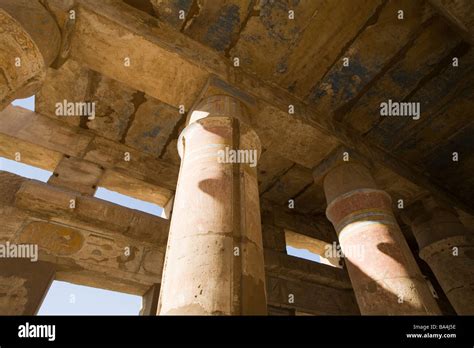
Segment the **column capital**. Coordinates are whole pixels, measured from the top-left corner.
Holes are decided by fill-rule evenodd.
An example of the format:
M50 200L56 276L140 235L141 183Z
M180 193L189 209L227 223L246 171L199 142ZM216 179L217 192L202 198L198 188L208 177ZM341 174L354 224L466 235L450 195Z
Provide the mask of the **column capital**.
M187 124L179 136L177 145L180 156L182 159L186 141L196 130L203 129L212 133L219 137L231 139L233 143L222 143L216 138L216 147L228 147L234 150L256 150L256 160L259 159L262 151L260 141L258 136L251 126L247 108L240 100L229 95L225 94L212 95L207 96L194 106L192 111L188 117ZM236 134L229 138L220 132L227 132L232 130ZM234 136L238 134L238 138Z
M356 152L357 151L341 146L336 149L317 166L313 170L313 177L316 182L323 181L323 185L328 206L334 199L352 191L362 189L377 189L377 186L371 174L370 170L372 166L371 162L367 160Z
M332 151L326 158L313 168L313 177L316 182L324 178L330 171L338 166L343 165L354 163L357 163L371 169L373 166L372 162L358 153L357 151L345 146L341 145Z
M194 114L197 111L206 111L201 109L205 107L209 102L208 98L217 98L217 96L221 96L221 98L229 100L229 103L238 105L239 109L244 110L244 119L240 121L250 124L249 114L253 113L257 110L258 106L257 100L252 95L229 84L213 74L211 74L197 99L188 114L188 117L186 123L187 125L193 122L198 116ZM233 117L237 117L234 114Z
M225 117L238 119L242 123L250 124L247 107L237 99L232 96L224 94L215 94L207 96L194 106L192 111L189 115L187 121L187 125L189 125L204 118L211 117Z
M326 215L336 230L342 251L346 256L348 271L360 309L362 314L438 314L439 310L413 258L400 230L392 211L391 199L388 193L378 189L369 169L370 163L350 149L339 147L314 170L315 180L323 180L323 184L327 203ZM399 298L403 299L401 304Z
M403 211L402 218L410 227L419 247L419 255L430 267L435 275L449 300L458 314L470 315L474 313L474 290L473 286L474 272L474 261L472 257L474 250L474 236L461 222L456 211L440 202L429 196L412 204Z
M40 87L46 75L46 70L56 58L59 52L61 41L61 34L57 24L51 13L37 0L0 0L0 26L2 30L0 34L0 45L2 49L0 53L0 63L4 77L0 79L0 111L15 99L25 98L35 94Z
M441 245L445 242L449 244L449 240L455 237L465 236L470 233L461 222L455 210L449 207L429 196L415 202L408 207L402 212L401 217L406 224L410 226L420 249L421 250L434 243Z
M10 15L13 19L19 23L24 31L28 34L43 56L45 66L49 66L55 59L59 51L61 39L61 34L58 25L50 12L37 0L0 0L0 8Z

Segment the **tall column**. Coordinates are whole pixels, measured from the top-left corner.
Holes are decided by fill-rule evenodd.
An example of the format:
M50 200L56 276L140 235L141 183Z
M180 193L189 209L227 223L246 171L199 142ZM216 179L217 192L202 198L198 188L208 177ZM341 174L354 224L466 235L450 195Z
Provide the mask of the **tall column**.
M143 316L155 316L157 313L158 302L160 289L160 284L153 284L149 289L142 297L142 302L143 304L139 314Z
M246 112L242 104L231 96L215 95L205 99L194 110L187 126L180 135L178 145L181 162L163 274L158 314L223 315L239 315L266 314L265 279L256 163L261 151L260 143L256 134L248 125Z
M378 189L368 169L361 163L354 161L345 162L341 161L331 166L323 165L324 189L328 204L326 214L335 227L345 259L347 268L360 310L362 315L414 315L441 314L400 230L391 208L391 197L385 192Z
M410 225L419 247L419 255L430 267L442 288L456 312L461 315L474 315L474 234L465 228L454 211L437 203L430 197L422 202L418 202L402 217Z
M53 62L59 51L61 38L59 29L54 19L38 0L0 0L0 111L4 108L13 100L19 98L25 98L35 94L40 87L45 75L47 67Z
M55 266L51 263L39 261L33 262L27 259L14 258L0 259L0 315L36 315L55 276Z

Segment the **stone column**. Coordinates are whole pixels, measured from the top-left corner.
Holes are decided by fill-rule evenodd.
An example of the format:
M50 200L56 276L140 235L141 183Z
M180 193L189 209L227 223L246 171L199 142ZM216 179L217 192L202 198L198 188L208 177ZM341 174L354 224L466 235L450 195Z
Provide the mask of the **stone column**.
M241 315L266 314L265 279L256 163L261 151L260 142L255 132L249 127L246 112L242 104L230 96L216 95L207 98L195 107L188 124L179 137L178 145L181 162L163 274L158 314L223 315ZM239 150L237 159L233 150Z
M363 164L352 160L348 162L340 162L329 167L324 164L324 189L328 205L326 215L335 227L345 259L347 268L360 310L362 315L415 315L440 314L439 309L400 230L392 211L390 195L378 189L367 167Z
M160 284L153 284L149 289L143 296L142 298L142 302L143 304L139 314L142 316L154 316L157 314L157 310L160 288Z
M465 228L454 211L435 202L431 197L421 202L417 202L403 215L404 221L410 225L419 247L419 255L430 267L442 288L456 312L461 315L474 315L474 235Z
M14 99L28 97L36 93L40 87L46 73L46 69L54 60L59 52L61 37L59 29L53 17L38 0L0 0L0 112Z
M40 261L32 262L29 259L11 258L9 259L0 259L0 315L36 315L53 280L55 275L55 266L50 263Z

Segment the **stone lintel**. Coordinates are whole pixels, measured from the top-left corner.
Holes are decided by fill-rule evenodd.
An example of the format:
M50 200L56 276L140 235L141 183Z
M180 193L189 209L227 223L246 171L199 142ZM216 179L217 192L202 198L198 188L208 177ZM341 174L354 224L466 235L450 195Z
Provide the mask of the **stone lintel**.
M365 166L369 169L373 167L372 162L364 157L355 150L352 149L345 146L339 146L333 151L322 161L315 167L313 169L313 176L316 183L324 179L324 178L328 172L337 166L354 162L359 163ZM348 154L348 159L346 162L345 158Z
M210 97L220 95L229 96L237 100L243 105L247 112L258 112L258 104L256 98L250 94L232 85L213 74L211 74L208 79L198 98L196 100L189 113L185 124L189 124L194 110L201 105L203 101Z

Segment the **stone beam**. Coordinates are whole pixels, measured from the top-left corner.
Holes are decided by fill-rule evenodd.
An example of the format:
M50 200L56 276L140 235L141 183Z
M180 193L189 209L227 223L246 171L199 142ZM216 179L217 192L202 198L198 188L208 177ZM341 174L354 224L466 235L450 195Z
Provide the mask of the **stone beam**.
M268 304L282 309L293 310L306 314L325 315L360 315L352 287L349 279L346 270L317 263L287 255L283 253L265 249L265 262L267 297Z
M428 0L433 6L436 9L454 25L458 31L460 31L463 36L472 43L474 43L474 3L470 0Z
M97 186L103 186L112 190L163 206L173 197L178 175L178 167L127 146L96 135L92 132L60 122L43 115L18 107L10 106L0 112L1 121L0 126L0 156L18 161L17 155L21 154L19 161L51 171L55 171L56 178L51 179L51 183L61 186L75 187L82 192L92 194L95 189L94 184L97 180ZM89 176L79 178L73 173L80 167Z
M282 277L287 277L302 280L340 289L352 289L351 283L346 271L343 269L322 264L291 256L286 254L265 249L265 268L267 273L277 274Z
M266 276L267 288L267 301L270 306L290 310L309 315L360 315L352 290L337 289L299 279L288 279L270 274Z
M170 221L94 198L80 195L76 192L58 188L32 180L28 180L9 173L0 172L0 186L2 193L0 200L0 220L3 227L0 236L0 241L18 244L31 244L38 245L39 253L39 260L56 264L56 279L79 284L142 295L155 283L160 283L169 226ZM71 208L71 200L75 202L75 207Z
M82 196L75 192L30 180L8 173L0 172L0 187L2 194L0 201L0 223L3 227L0 234L0 243L38 244L40 261L48 262L55 265L56 269L55 279L83 285L142 295L161 282L164 255L167 239L169 221L90 197ZM342 298L351 297L351 286L346 274L342 270L296 258L281 253L265 250L265 271L277 280L280 288L288 288L286 279L292 279L290 288L295 287L299 289L296 282L307 282L327 294L341 294ZM297 307L290 306L273 292L271 303L276 305L315 313L338 314L329 310L311 311L311 296L300 293ZM76 199L76 209L69 208L70 199ZM315 308L322 306L319 300ZM272 291L268 284L267 291Z
M196 100L209 77L214 75L234 86L251 94L258 100L260 112L256 113L252 120L264 148L272 148L286 157L308 167L313 167L331 151L339 142L350 148L355 148L364 156L385 166L401 176L428 190L434 195L449 202L455 206L469 212L474 212L471 204L463 201L418 170L364 139L355 131L329 117L320 117L316 111L279 87L270 87L261 81L237 68L211 48L206 47L147 14L122 3L109 0L98 3L92 0L79 0L77 26L72 42L72 57L104 75L111 77L146 93L173 106L185 105L188 110ZM288 115L288 105L294 105L295 115ZM269 126L268 121L272 119L275 123ZM145 58L144 51L151 52ZM129 60L130 65L123 64ZM156 59L146 59L151 56Z
M323 216L316 216L296 214L292 214L282 209L276 209L274 215L274 224L279 227L323 241L330 244L335 241L337 241L337 236L334 229L327 218Z

